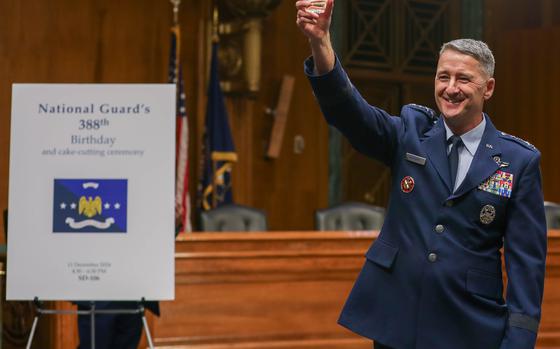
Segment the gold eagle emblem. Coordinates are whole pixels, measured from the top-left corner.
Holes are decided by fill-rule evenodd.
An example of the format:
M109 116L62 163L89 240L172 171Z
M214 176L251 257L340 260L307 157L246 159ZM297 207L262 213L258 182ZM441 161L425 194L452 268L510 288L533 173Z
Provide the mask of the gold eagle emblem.
M78 205L79 214L82 214L89 218L93 217L98 214L102 214L102 201L100 197L96 196L94 200L92 197L87 198L87 200L85 196L82 196L79 201L79 207Z

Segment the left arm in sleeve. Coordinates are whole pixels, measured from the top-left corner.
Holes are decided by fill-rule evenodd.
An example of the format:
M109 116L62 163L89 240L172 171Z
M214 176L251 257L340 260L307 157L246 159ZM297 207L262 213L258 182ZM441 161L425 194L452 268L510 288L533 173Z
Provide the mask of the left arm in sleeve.
M540 155L537 151L523 171L519 175L517 186L512 194L508 208L506 229L504 237L504 252L508 279L506 301L509 313L509 317L504 337L501 344L500 349L533 349L535 345L541 313L541 305L543 296L547 242L547 232L543 198L540 167L539 168Z

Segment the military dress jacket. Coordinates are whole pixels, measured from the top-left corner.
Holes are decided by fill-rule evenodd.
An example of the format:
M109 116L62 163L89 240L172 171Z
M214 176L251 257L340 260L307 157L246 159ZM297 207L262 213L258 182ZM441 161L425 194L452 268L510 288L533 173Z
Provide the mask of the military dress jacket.
M386 164L392 170L392 187L385 221L378 237L366 253L365 263L346 302L339 319L340 324L361 335L398 349L534 349L541 312L544 280L547 235L539 165L540 153L535 147L519 139L496 130L487 114L484 132L465 179L453 194L451 187L444 120L428 108L415 105L404 105L399 118L368 104L351 83L338 60L332 72L318 76L313 75L313 62L311 57L305 63L305 70L326 120L343 133L357 150ZM503 294L501 247L504 251L508 283L505 300Z

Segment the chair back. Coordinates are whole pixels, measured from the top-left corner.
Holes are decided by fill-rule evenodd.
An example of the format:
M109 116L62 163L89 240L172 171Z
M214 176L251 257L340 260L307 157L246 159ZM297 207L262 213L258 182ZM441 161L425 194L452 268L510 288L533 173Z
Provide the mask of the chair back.
M201 229L204 231L220 232L225 231L267 231L267 220L265 211L250 207L236 204L227 204L208 211L201 212Z
M366 204L357 202L348 202L325 209L316 211L316 229L324 231L327 230L380 230L383 224L385 213L385 209L381 207Z
M7 242L8 224L8 211L9 210L5 209L3 211L3 225L5 241Z
M550 202L545 201L544 203L546 220L547 225L547 229L560 229L560 205L556 203Z

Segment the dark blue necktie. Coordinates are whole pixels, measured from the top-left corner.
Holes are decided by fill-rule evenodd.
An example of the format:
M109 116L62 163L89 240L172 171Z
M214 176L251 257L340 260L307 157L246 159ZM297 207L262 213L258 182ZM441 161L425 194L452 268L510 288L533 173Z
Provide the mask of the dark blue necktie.
M449 138L448 142L452 144L450 152L448 156L449 160L449 166L451 182L452 191L454 191L458 167L459 149L462 145L462 139L458 136L454 135Z

